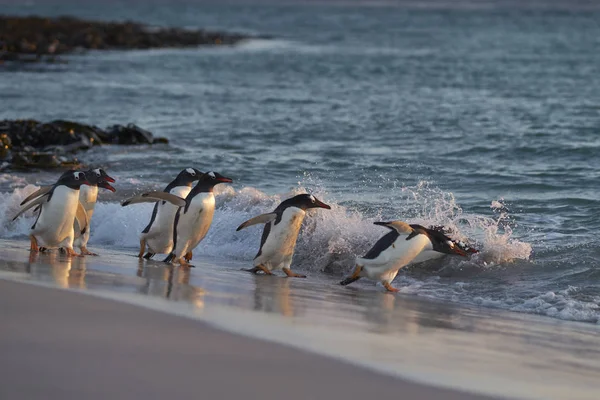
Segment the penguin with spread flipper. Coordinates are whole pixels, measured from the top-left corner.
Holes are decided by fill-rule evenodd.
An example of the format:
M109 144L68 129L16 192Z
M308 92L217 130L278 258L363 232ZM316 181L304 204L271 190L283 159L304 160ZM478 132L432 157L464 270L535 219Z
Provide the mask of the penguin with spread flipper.
M171 252L173 248L173 229L175 216L179 207L183 204L185 204L184 200L191 191L193 182L197 181L204 174L195 168L186 168L181 171L173 181L168 184L162 192L152 192L143 194L124 201L121 206L133 204L149 202L155 202L150 222L144 229L140 236L140 251L138 256L150 259L157 253L167 254ZM185 257L189 260L193 256L190 251ZM148 252L144 255L145 247L148 246Z
M421 261L425 261L428 259L437 258L438 254L451 254L466 256L467 252L448 237L439 231L425 228L419 225L410 225L401 221L393 221L389 222L375 222L376 225L384 226L392 231L380 239L363 257L357 257L356 266L351 276L343 280L340 284L347 285L363 277L381 282L388 291L397 292L398 290L390 285L399 270L407 265L415 262L419 256L423 254Z
M202 175L195 186L186 197L182 206L177 210L173 225L173 248L171 252L163 262L170 262L177 263L182 266L193 267L187 258L196 247L205 237L212 223L215 207L214 186L221 183L232 183L232 179L225 177L218 173L210 171Z
M237 231L256 224L265 224L259 250L253 262L254 268L244 270L255 273L261 271L268 275L272 275L272 271L280 269L289 277L298 277L305 278L305 276L294 273L290 268L298 235L307 209L314 208L332 209L331 207L309 194L300 194L284 201L271 213L259 215L243 223L238 227Z
M60 177L56 183L48 188L40 189L41 195L31 197L28 202L18 213L13 220L26 211L37 206L41 206L37 218L30 231L31 251L38 252L40 244L47 248L64 248L68 256L77 256L73 248L75 218L82 229L88 228L86 215L79 202L80 186L90 184L84 171L67 171Z

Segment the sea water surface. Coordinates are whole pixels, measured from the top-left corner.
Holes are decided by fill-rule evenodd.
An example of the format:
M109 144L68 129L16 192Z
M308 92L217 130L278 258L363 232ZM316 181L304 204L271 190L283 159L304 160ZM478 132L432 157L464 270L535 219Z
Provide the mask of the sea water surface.
M116 248L135 254L139 233L149 221L151 205L121 207L118 202L131 194L164 187L182 168L193 166L203 171L214 170L235 180L217 190L217 210L212 228L195 253L197 260L206 257L249 265L261 240L258 226L235 233L235 227L248 218L273 209L283 198L307 190L334 207L331 211L319 210L307 216L294 259L294 268L317 280L337 279L351 270L354 257L365 252L386 231L372 221L398 219L424 224L442 224L454 229L454 237L472 241L481 253L467 260L453 257L404 269L394 283L405 294L453 303L497 308L595 324L600 323L600 242L595 232L600 228L600 9L559 1L535 8L502 2L487 2L481 7L436 3L424 8L402 2L355 3L275 4L241 2L222 5L198 1L69 2L59 1L9 2L1 8L4 14L70 15L111 20L133 19L154 25L200 27L273 35L273 40L249 41L233 47L97 52L68 56L68 64L9 66L0 68L0 119L32 118L42 120L69 119L103 126L132 122L170 140L170 145L95 148L80 157L117 178L117 194L102 194L93 219L90 247ZM21 200L39 185L53 182L58 173L42 171L30 173L3 173L0 177L0 238L25 240L33 216L10 221ZM373 283L358 281L354 287L370 291Z

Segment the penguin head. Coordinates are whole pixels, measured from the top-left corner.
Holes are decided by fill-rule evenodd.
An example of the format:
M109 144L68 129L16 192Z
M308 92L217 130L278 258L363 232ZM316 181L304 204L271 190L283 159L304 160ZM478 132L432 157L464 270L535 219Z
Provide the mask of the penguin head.
M195 168L184 168L179 174L178 174L173 183L173 186L190 186L195 181L199 180L203 173Z
M56 186L64 185L74 189L79 189L81 185L91 185L87 176L84 171L71 170L64 173L63 174L56 183Z
M445 236L446 242L450 241L452 243L446 243L448 247L452 248L456 248L460 251L461 250L465 253L465 255L479 253L479 251L467 243L460 240L455 240L448 237L448 234L451 234L455 231L451 229L444 226L430 226L429 229L430 230L436 231L444 234L439 237ZM450 254L458 254L454 252Z
M411 225L415 230L425 234L428 236L432 244L433 250L441 253L458 255L466 257L468 252L464 249L449 237L440 230L437 229L425 228L419 225Z
M285 204L288 206L293 206L304 210L312 208L318 208L331 209L331 207L319 200L314 196L310 194L301 194L293 197L287 200L281 204Z
M192 193L211 192L213 191L215 185L222 183L233 183L232 179L215 172L210 171L201 175L196 186L192 189Z
M117 190L108 182L114 183L115 179L109 176L104 170L100 168L95 169L91 169L86 171L86 175L90 183L91 184L100 187L104 188L113 192Z
M202 175L202 177L198 180L200 181L207 184L212 184L213 186L220 183L231 183L233 182L231 178L226 177L218 173L211 171L210 171Z

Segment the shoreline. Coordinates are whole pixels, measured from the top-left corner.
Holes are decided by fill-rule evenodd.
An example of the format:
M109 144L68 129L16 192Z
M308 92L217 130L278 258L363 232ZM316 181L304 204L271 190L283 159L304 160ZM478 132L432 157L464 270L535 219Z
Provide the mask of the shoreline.
M95 399L127 395L148 398L157 398L167 396L184 397L200 392L211 397L224 394L249 398L274 398L284 390L288 399L322 398L332 396L354 399L364 398L375 391L384 398L392 398L401 392L404 399L444 399L484 400L493 398L445 389L440 389L390 377L339 361L276 344L218 330L202 322L170 315L120 302L89 296L73 291L64 291L0 279L0 294L5 304L6 329L2 349L1 373L7 382L0 389L4 397L16 397L56 399L66 396ZM36 385L29 385L30 376L36 376ZM59 386L55 382L67 382L68 386Z
M369 290L333 291L334 280L323 277L319 279L297 280L274 277L258 277L240 272L238 264L201 261L194 270L167 268L161 263L146 263L120 251L102 249L101 256L70 260L55 254L27 260L28 253L19 241L3 241L4 248L0 253L0 279L27 281L36 285L67 288L100 300L111 300L188 319L230 333L267 341L400 379L423 385L511 398L546 399L594 399L599 386L595 372L600 366L593 355L581 356L581 351L598 345L597 327L588 324L558 321L536 316L447 304L409 295L396 296ZM578 390L566 389L576 384Z

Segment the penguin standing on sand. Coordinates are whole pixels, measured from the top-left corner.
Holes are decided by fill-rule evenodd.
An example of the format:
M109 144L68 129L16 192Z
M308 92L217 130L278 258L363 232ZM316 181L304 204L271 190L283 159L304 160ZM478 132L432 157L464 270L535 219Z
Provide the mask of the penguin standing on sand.
M104 188L114 193L117 190L109 183L114 183L115 181L112 177L108 176L104 170L99 168L86 171L86 175L91 185L82 186L80 190L80 196L79 200L86 214L87 220L87 229L83 230L78 228L76 225L75 234L74 246L80 248L80 254L97 256L97 254L90 252L87 248L87 243L89 239L91 231L90 226L92 215L93 215L97 199L98 192L98 188Z
M87 227L85 213L79 202L79 194L81 185L86 185L90 184L84 172L80 171L68 171L62 175L56 183L48 188L41 189L37 192L44 192L20 210L13 220L29 209L41 205L40 212L30 231L31 251L38 252L40 244L48 248L64 248L68 256L78 256L73 249L74 231L74 223L77 216L80 226ZM30 196L27 200L33 198Z
M162 193L174 196L173 198L156 198L156 196L162 192L153 192L134 197L123 202L122 206L144 202L156 202L154 206L150 222L143 230L140 237L140 250L138 257L151 258L157 253L167 254L171 252L173 247L173 229L175 216L180 205L184 204L182 199L185 199L192 189L192 183L201 177L204 174L195 168L186 168L180 172L174 180L165 187ZM188 261L193 257L191 251L185 256ZM144 251L147 244L148 250L144 257Z
M178 263L182 266L192 267L184 256L191 253L200 242L206 235L212 223L215 207L215 198L213 192L214 186L220 183L232 183L232 179L223 176L218 173L210 171L201 176L196 185L190 192L185 199L185 204L177 210L175 217L173 228L173 249L164 261L169 262Z
M420 225L410 225L401 221L392 221L390 222L375 222L376 225L384 226L392 231L380 239L363 257L357 257L356 266L351 276L339 283L343 285L347 285L363 277L381 282L388 291L398 292L397 288L392 287L391 283L401 268L416 261L420 262L435 258L440 254L454 254L466 257L467 252L448 237L438 230L424 228ZM420 259L416 258L421 255Z
M314 208L332 209L331 207L309 194L301 194L284 201L271 213L259 215L243 223L238 227L237 231L256 224L265 224L261 240L260 248L253 262L254 268L244 270L254 273L261 271L268 275L272 275L272 271L280 269L289 277L298 277L305 278L305 276L294 273L290 268L298 235L307 209Z

